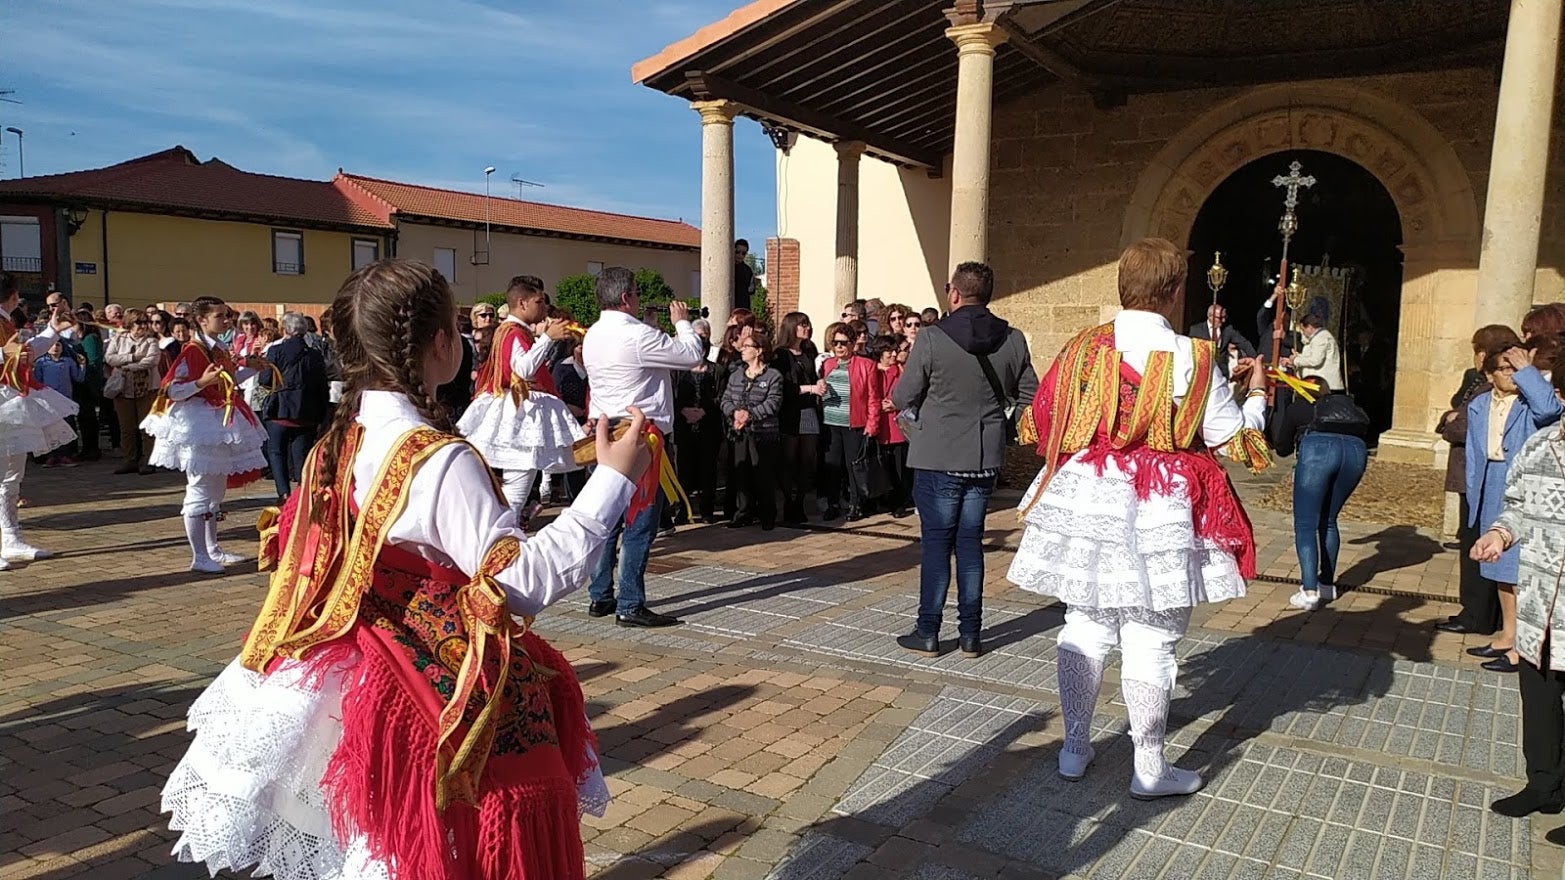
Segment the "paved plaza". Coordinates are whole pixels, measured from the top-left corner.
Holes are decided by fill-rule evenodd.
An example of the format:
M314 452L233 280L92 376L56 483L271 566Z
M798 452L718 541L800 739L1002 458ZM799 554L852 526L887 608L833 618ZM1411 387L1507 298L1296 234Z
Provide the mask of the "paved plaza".
M1514 822L1488 812L1488 801L1521 785L1515 680L1480 671L1461 651L1482 641L1435 633L1429 624L1453 610L1455 555L1439 536L1393 525L1353 524L1346 528L1343 583L1357 587L1327 609L1307 615L1286 606L1296 573L1286 517L1256 513L1263 574L1246 599L1200 610L1186 642L1171 722L1171 758L1206 775L1209 785L1194 797L1143 803L1126 797L1132 755L1112 668L1096 716L1098 759L1084 782L1064 783L1053 770L1063 731L1055 689L1054 644L1063 609L1006 585L1003 576L1018 533L1011 491L990 516L985 657L924 659L896 649L891 638L910 629L918 560L916 521L875 517L847 529L763 532L692 526L659 543L648 588L656 608L689 621L675 630L628 630L587 618L575 597L539 618L536 628L568 653L582 679L615 800L606 817L584 822L589 871L598 877L981 880L985 878L1551 878L1561 876L1561 852L1541 839L1561 818ZM204 869L169 862L170 835L156 811L161 784L188 742L183 720L187 705L232 656L263 595L265 578L248 565L218 579L192 575L178 517L180 477L113 477L105 463L28 474L24 521L36 543L65 551L61 558L0 573L0 878L197 878ZM230 546L250 541L265 491L240 496L222 530ZM1242 493L1265 491L1265 481L1242 477ZM954 608L943 633L954 641Z

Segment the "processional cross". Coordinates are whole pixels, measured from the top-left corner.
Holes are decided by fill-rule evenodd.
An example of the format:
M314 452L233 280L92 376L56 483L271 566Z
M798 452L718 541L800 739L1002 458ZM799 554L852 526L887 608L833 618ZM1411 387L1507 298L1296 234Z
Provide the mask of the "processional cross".
M1282 254L1277 285L1280 291L1286 285L1284 302L1274 302L1275 307L1272 351L1274 359L1281 360L1281 347L1284 334L1284 304L1295 311L1303 302L1303 287L1298 283L1296 270L1291 284L1288 278L1288 251L1291 239L1298 229L1296 210L1298 203L1298 192L1300 187L1310 188L1317 182L1313 175L1301 175L1302 164L1296 160L1289 165L1289 175L1277 175L1272 182L1274 186L1285 188L1284 212L1279 222L1278 230L1282 237ZM1269 402L1275 401L1275 383L1270 387Z

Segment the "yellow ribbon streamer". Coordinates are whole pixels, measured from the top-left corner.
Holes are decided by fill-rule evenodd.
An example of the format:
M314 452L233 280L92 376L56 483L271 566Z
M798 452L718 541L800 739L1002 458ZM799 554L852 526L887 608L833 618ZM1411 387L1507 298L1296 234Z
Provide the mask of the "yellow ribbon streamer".
M1307 402L1313 404L1324 389L1318 384L1293 376L1278 369L1274 368L1268 371L1268 377L1287 386Z

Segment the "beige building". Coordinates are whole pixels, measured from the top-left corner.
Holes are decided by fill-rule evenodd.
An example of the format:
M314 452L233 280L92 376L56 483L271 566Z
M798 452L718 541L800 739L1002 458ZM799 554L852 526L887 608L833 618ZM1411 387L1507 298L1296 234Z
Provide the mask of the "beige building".
M477 296L504 292L510 278L519 274L537 275L551 291L562 276L596 272L607 266L657 269L677 295L693 297L699 288L699 230L684 222L630 216L412 185L339 172L333 183L342 191L378 207L395 227L394 255L429 261L448 277L460 303L471 303Z
M1283 248L1278 229L1286 189L1272 184L1297 160L1314 185L1300 187L1289 260L1306 271L1304 288L1334 277L1351 291L1337 309L1356 389L1383 413L1382 455L1435 462L1433 425L1472 358L1466 340L1478 323L1517 323L1532 302L1565 299L1560 154L1550 155L1558 65L1561 0L1416 0L1373 4L1343 0L1275 0L1254 4L1153 0L1039 0L1011 2L757 0L634 66L633 80L691 101L703 128L703 299L717 305L730 285L721 268L732 225L731 119L741 114L761 121L780 148L779 239L772 241L772 291L821 320L853 297L933 304L953 263L976 258L992 263L1000 283L995 310L1027 331L1038 359L1045 360L1072 334L1116 311L1115 260L1123 245L1147 235L1165 236L1193 250L1184 321L1198 321L1212 297L1204 278L1218 250L1230 275L1218 298L1252 341L1262 334L1256 316Z

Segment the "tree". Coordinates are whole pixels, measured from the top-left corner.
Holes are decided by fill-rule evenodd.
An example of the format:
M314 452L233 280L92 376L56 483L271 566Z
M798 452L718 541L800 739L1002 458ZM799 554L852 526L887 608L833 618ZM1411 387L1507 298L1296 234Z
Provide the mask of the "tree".
M507 305L507 298L504 292L481 295L475 299L474 305L483 304L493 305L497 308L501 306Z
M560 308L570 312L573 319L583 326L589 326L597 320L600 312L596 292L596 276L584 273L562 277L557 284L554 297L554 304Z

